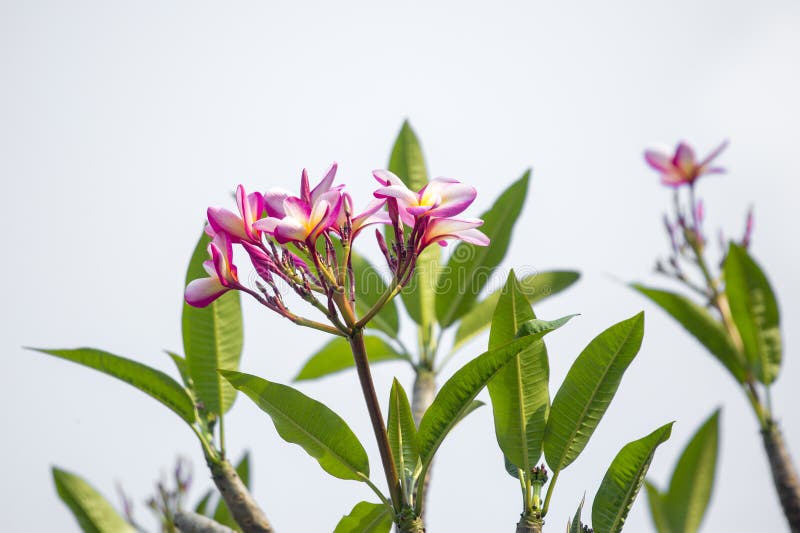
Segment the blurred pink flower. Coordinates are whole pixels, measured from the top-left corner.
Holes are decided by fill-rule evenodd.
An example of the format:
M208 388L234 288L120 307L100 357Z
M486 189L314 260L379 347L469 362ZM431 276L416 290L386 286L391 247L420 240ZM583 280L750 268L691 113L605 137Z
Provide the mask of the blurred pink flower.
M677 146L673 155L666 150L660 150L656 149L646 150L644 156L648 164L660 173L662 183L667 186L676 187L686 184L692 184L701 176L707 174L721 173L725 170L720 167L710 167L711 163L727 146L728 142L724 141L702 161L698 163L693 149L684 142L680 142Z

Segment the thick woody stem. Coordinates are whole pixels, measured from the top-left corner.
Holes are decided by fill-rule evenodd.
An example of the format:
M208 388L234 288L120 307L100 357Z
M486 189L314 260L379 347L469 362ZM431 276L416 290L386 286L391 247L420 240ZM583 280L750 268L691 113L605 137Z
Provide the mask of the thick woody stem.
M542 529L544 522L541 518L531 517L533 516L525 516L523 515L517 525L516 529L516 533L542 533Z
M413 389L412 400L412 414L417 428L423 416L432 403L436 392L435 372L422 368L417 368ZM428 487L430 482L433 463L431 463L426 472L422 487L423 498L427 501L428 491ZM421 508L423 510L422 517L424 517L425 503L423 500Z
M178 511L174 517L175 526L183 533L235 533L233 530L205 516L196 513L185 511Z
M773 479L785 516L789 524L792 533L800 533L800 485L797 474L781 432L776 422L770 421L767 426L761 431L765 450L769 460Z
M242 529L243 533L274 533L274 530L264 513L260 508L236 472L235 468L226 459L218 462L208 461L214 482L227 505L233 518Z

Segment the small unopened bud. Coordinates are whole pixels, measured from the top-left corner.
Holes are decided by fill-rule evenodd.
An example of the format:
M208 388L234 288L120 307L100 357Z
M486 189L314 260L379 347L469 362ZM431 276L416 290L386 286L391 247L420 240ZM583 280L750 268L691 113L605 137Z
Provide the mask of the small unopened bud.
M543 462L540 466L534 466L531 470L531 482L540 486L544 485L548 479L548 472Z
M751 207L748 211L746 219L744 235L742 241L742 246L746 249L749 247L751 240L754 223L753 207Z

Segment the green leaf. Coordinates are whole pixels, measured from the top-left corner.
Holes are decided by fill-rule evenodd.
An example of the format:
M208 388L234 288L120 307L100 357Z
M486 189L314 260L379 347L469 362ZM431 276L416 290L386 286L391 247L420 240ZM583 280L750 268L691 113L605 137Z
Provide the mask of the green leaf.
M378 270L365 259L354 252L351 252L351 259L355 284L356 300L356 310L359 315L363 315L370 310L386 290L387 286ZM381 331L393 338L397 337L399 330L399 321L397 307L394 300L389 300L370 321L367 326Z
M663 501L672 533L693 533L698 530L711 496L717 460L719 423L719 409L708 418L694 435L679 458L667 492L664 497Z
M195 394L207 412L220 415L228 411L234 402L236 394L235 390L219 376L216 369L227 369L234 370L238 368L243 346L243 331L240 296L238 291L231 290L204 308L195 308L184 302L182 320L183 343L189 374L193 380ZM196 279L208 276L202 265L208 257L206 249L211 237L203 233L194 251L187 270L186 283Z
M722 364L727 368L737 381L743 383L746 377L746 373L742 354L738 351L724 327L703 307L679 294L653 288L649 288L640 284L631 284L633 288L654 302L675 319L692 335Z
M52 473L55 485L60 498L70 509L84 533L108 533L135 532L134 528L123 519L107 500L81 477L53 466Z
M193 387L191 377L189 374L188 367L185 358L175 353L170 351L166 351L167 355L171 358L179 374L184 385L188 390L192 390Z
M490 326L497 303L502 293L502 288L489 294L462 317L455 335L453 346L450 352L455 352L467 342L481 333ZM578 272L566 271L553 271L533 274L523 277L519 280L520 289L525 295L529 303L533 304L564 290L577 281L580 276Z
M645 480L644 484L645 486L651 517L656 528L657 533L674 533L670 528L664 506L663 496L654 485Z
M208 489L203 495L194 508L194 512L201 515L206 516L213 493L212 489Z
M314 379L354 367L353 357L348 340L342 337L337 337L329 342L307 361L294 380L298 381ZM408 358L404 355L399 353L388 343L379 337L366 335L364 339L369 361L373 364L380 362Z
M335 413L323 404L288 386L268 381L258 377L234 371L221 370L220 374L226 378L235 388L250 397L256 404L271 417L276 429L281 437L288 442L298 444L317 461L324 470L335 477L362 481L369 476L369 464L366 452L356 436L345 422Z
M241 531L240 527L233 518L227 505L224 499L220 498L217 504L213 517L216 522L227 526L237 531ZM250 479L250 467L249 452L245 452L242 458L236 466L235 469L239 477L247 488L251 490Z
M165 373L135 361L100 350L91 348L63 349L44 349L32 348L33 350L48 354L89 367L121 380L139 389L167 406L190 425L195 422L196 416L194 404L188 392L176 381Z
M516 479L519 479L520 472L520 468L513 464L508 458L504 456L504 466L507 473L512 477Z
M360 502L353 509L350 514L343 517L337 525L334 533L389 533L391 529L393 520L391 512L385 505L366 502Z
M581 529L581 516L583 507L585 503L585 496L581 501L577 509L570 526L568 533L582 533Z
M548 418L544 441L544 450L548 465L556 472L565 468L575 460L585 447L608 407L619 385L625 371L640 349L644 326L644 313L639 313L633 317L612 326L593 339L574 362L553 401Z
M389 164L389 170L398 176L410 190L417 192L429 182L424 158L419 140L407 119L403 124L392 149Z
M480 217L485 222L480 229L491 239L491 244L485 247L477 246L463 242L456 245L445 267L438 278L436 304L436 315L442 328L446 328L473 308L480 292L487 282L492 272L506 254L514 224L519 216L526 197L530 171L529 169L523 176L503 192L490 209Z
M394 378L391 390L388 416L387 433L396 468L403 480L404 487L409 487L419 464L419 450L417 440L417 432L407 395L400 383Z
M596 533L616 533L622 530L626 518L633 504L654 456L657 447L669 438L673 423L668 423L641 439L626 444L613 460L602 481L593 502L592 513L592 525Z
M724 266L726 293L734 322L741 335L748 361L758 380L766 386L774 382L780 370L782 354L779 311L774 294L766 277L759 265L751 258L743 247L731 242Z
M439 246L429 246L418 256L415 269L409 282L401 292L401 297L405 307L411 319L420 326L420 341L423 346L430 346L436 319L437 282L441 265L441 251Z
M443 386L421 420L418 432L418 439L421 459L424 467L429 464L442 441L463 416L465 412L473 408L473 400L483 388L497 373L502 367L533 342L566 323L572 317L566 317L553 321L536 321L542 324L542 330L481 354L458 370Z
M488 390L491 398L496 437L501 450L510 461L526 472L539 461L549 406L549 393L548 389L549 367L546 348L543 340L538 340L522 351L498 372L488 384ZM500 297L493 319L488 348L496 348L513 340L523 324L535 319L535 315L519 286L512 269Z

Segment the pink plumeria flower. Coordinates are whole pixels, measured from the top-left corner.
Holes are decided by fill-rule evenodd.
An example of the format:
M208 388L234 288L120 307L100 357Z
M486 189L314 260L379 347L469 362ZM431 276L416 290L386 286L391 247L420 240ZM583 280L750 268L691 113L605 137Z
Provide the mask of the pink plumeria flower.
M239 185L236 191L236 200L239 211L238 215L224 208L214 207L208 207L207 214L209 224L215 233L226 233L236 242L246 241L253 242L260 242L261 235L252 225L261 218L264 212L264 199L260 192L246 194L244 187Z
M441 177L434 178L418 192L411 191L398 176L387 170L374 170L373 175L382 186L375 191L374 195L378 198L393 198L397 201L401 220L409 226L413 226L415 220L422 216L437 217L449 217L460 214L474 201L477 193L474 187L463 184L457 180L451 178Z
M311 205L296 197L289 197L284 200L283 205L284 214L283 218L269 217L259 220L254 224L254 228L272 235L279 243L315 241L325 230L335 225L342 202L341 194L337 191L330 191L321 195L315 203Z
M351 241L366 227L375 224L392 224L387 212L381 209L386 204L386 199L375 199L369 203L364 211L356 215L351 215L350 224L351 230L350 237ZM347 213L352 213L352 209L353 201L348 192L341 191L342 205L337 218L335 231L339 232L339 229L347 226Z
M651 167L660 172L662 184L676 188L685 184L692 184L702 175L718 173L723 173L724 169L720 167L711 167L711 163L727 146L728 142L724 141L702 161L698 163L693 149L684 142L680 142L677 146L673 155L667 150L660 149L646 150L644 156L646 161Z
M309 184L308 173L304 168L301 177L301 197L293 196L281 189L274 189L265 193L265 206L268 217L258 221L253 225L256 229L272 235L279 243L315 241L324 231L335 229L343 208L343 186L332 186L338 166L335 161L320 182L312 189Z
M188 304L197 307L205 307L229 290L241 287L238 278L237 269L232 260L232 243L231 238L225 231L215 234L207 249L211 259L204 262L203 266L210 277L196 279L190 282L185 289L185 299Z
M446 239L453 238L478 246L488 246L490 242L489 238L477 228L483 225L483 220L475 218L460 218L447 217L443 218L433 218L428 221L420 243L420 251L429 245L435 242L442 246L448 245Z

